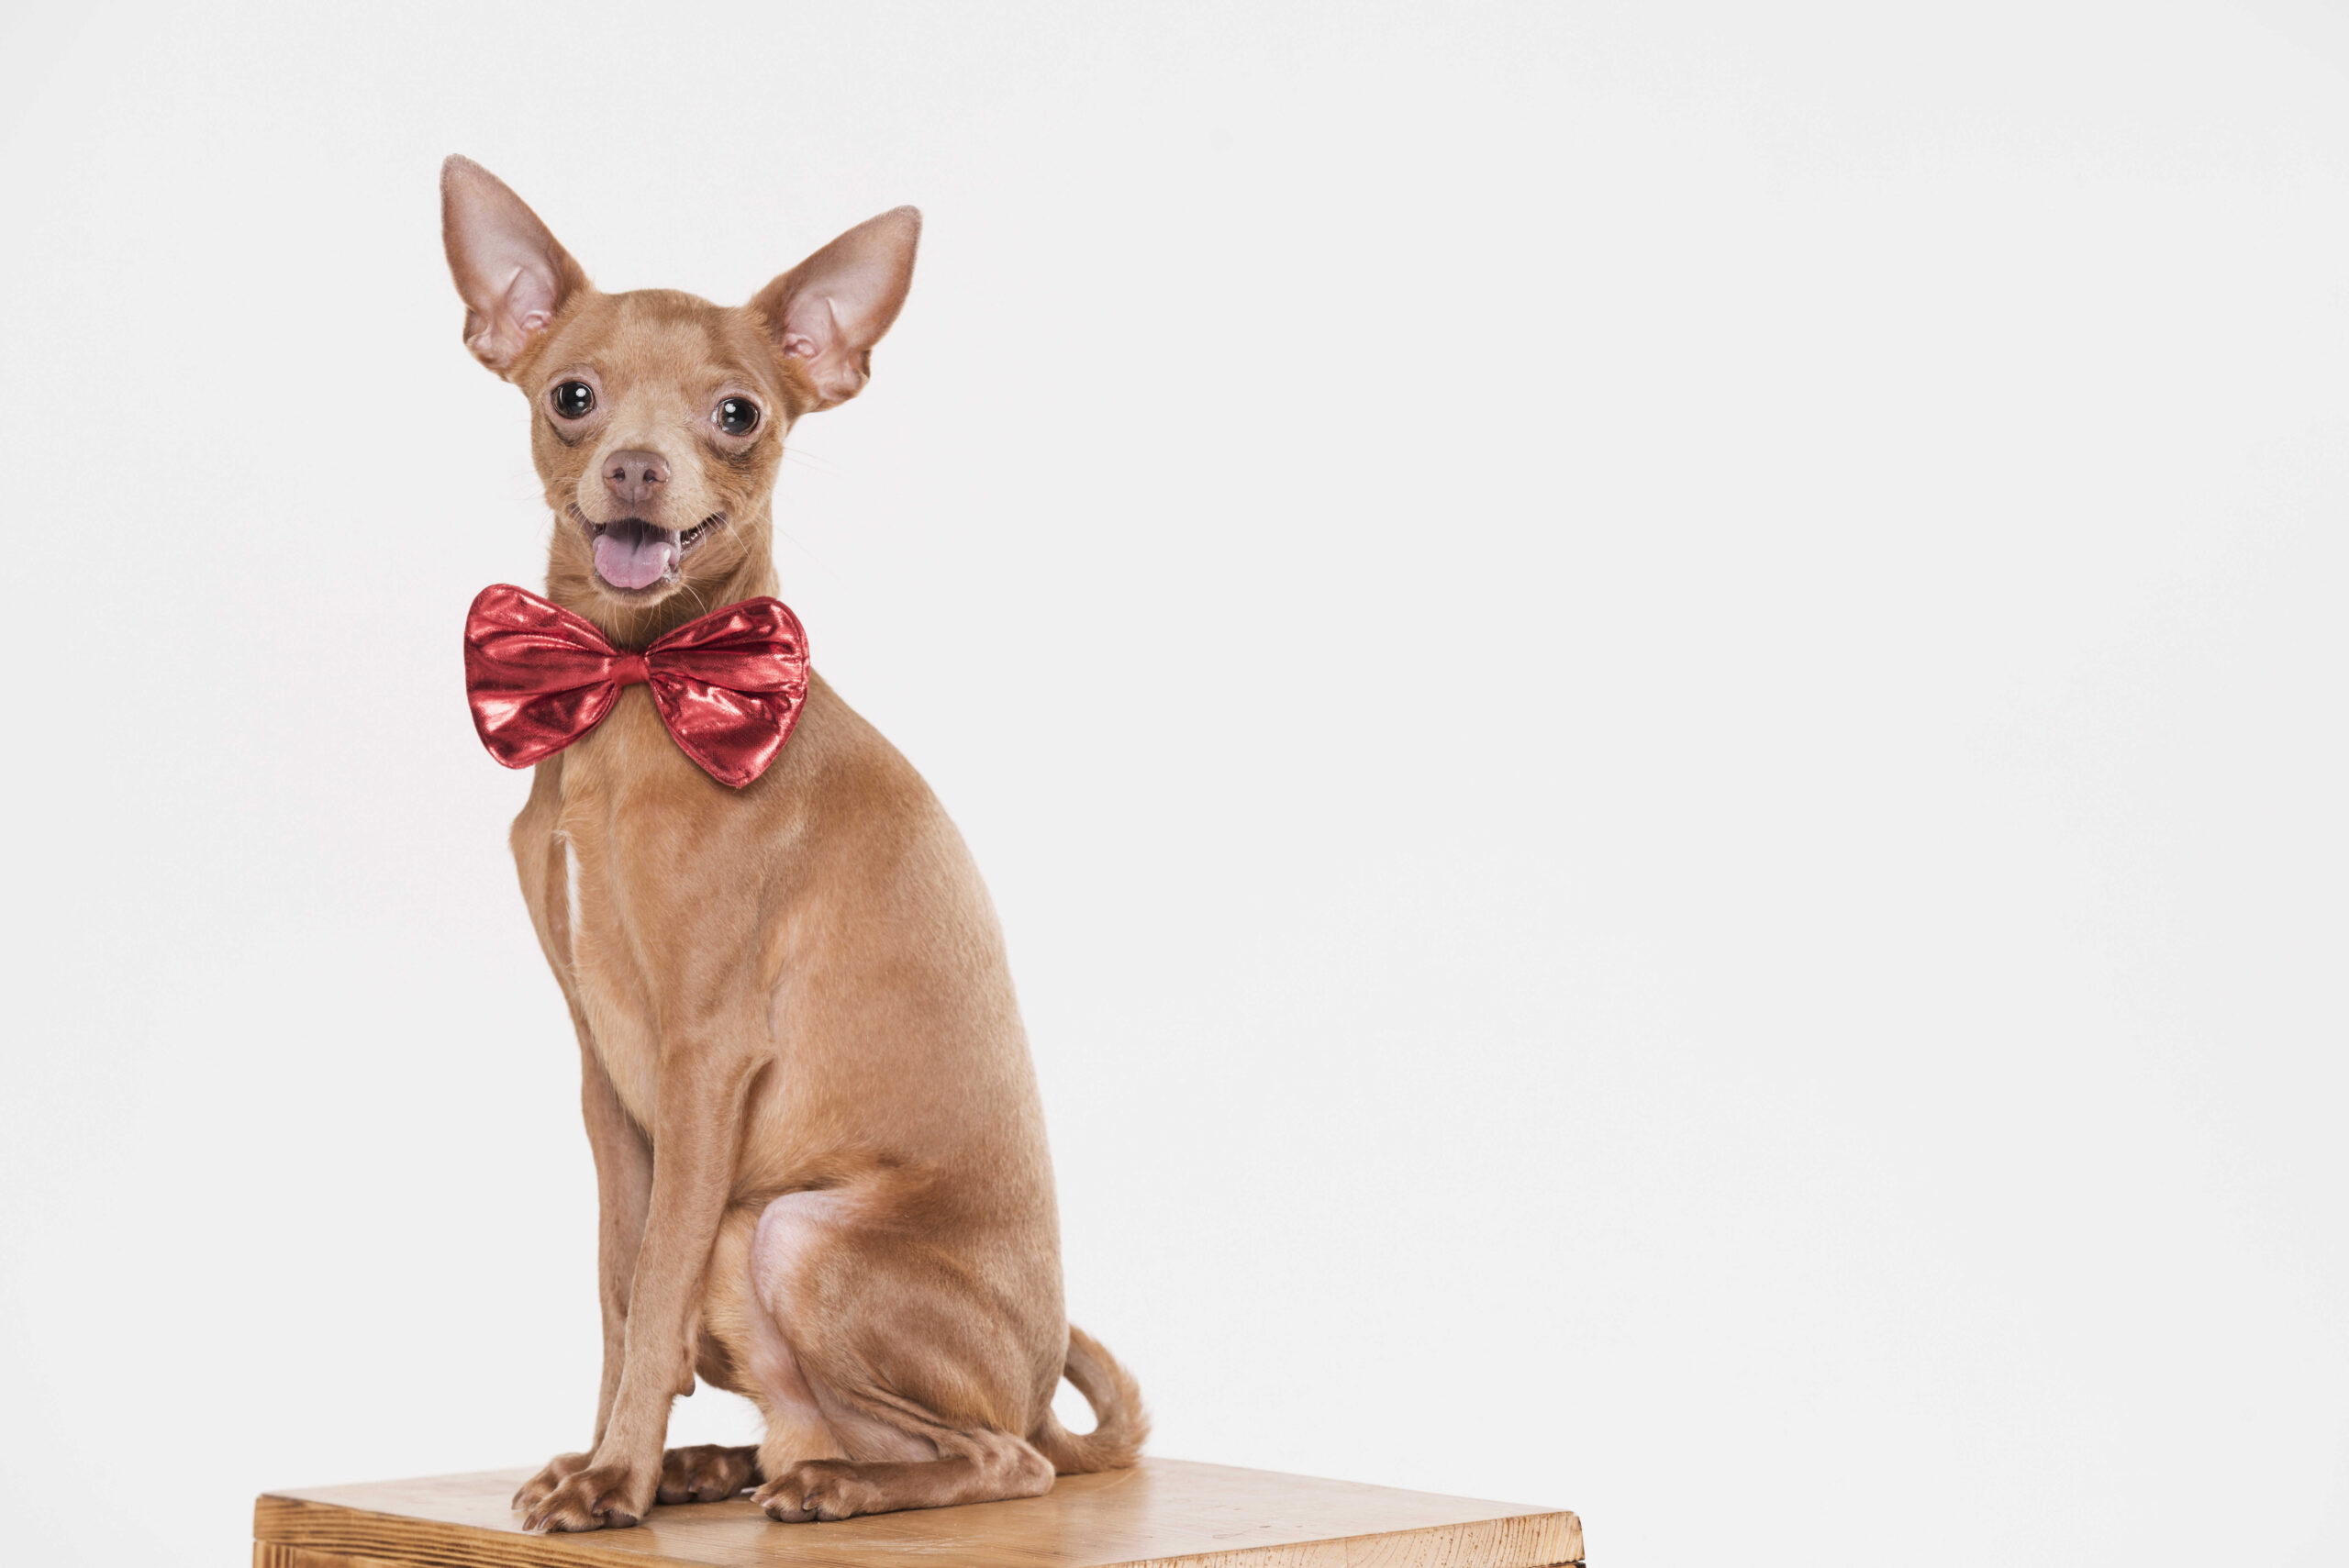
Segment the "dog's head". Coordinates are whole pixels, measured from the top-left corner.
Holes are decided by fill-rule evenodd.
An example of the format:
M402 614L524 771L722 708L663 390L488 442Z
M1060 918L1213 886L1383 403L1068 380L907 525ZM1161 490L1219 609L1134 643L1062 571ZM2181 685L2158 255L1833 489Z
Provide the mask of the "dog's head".
M520 388L533 404L532 451L556 520L548 582L554 598L599 620L629 619L692 587L698 603L769 550L769 502L785 434L799 416L853 397L869 378L871 350L895 319L908 290L920 220L913 207L898 208L852 228L769 284L746 305L729 308L673 290L603 295L524 202L484 168L455 156L442 169L443 227L448 260L466 310L464 342L486 368Z

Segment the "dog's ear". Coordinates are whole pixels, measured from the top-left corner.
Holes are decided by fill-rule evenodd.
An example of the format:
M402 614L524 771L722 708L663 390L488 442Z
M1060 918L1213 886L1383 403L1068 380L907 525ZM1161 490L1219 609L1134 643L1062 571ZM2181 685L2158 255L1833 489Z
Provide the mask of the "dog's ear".
M441 183L444 244L454 282L467 311L464 328L465 346L491 371L506 377L520 358L531 337L545 328L572 294L589 286L584 271L520 198L488 171L460 155L444 161Z
M894 322L908 292L920 226L918 209L904 206L852 228L766 286L751 301L751 308L765 324L782 360L801 371L818 395L817 408L830 407L856 395L869 378L871 350Z

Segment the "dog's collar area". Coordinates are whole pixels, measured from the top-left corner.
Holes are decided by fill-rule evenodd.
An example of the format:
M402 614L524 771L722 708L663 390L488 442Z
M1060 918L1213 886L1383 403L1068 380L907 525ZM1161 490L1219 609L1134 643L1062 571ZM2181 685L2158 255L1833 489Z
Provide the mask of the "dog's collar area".
M809 675L806 633L789 608L770 595L746 599L707 613L657 639L640 652L618 650L592 622L518 586L496 584L477 596L468 616L464 640L468 694L479 738L495 759L508 767L529 766L575 743L604 721L626 684L647 684L661 721L681 751L718 783L739 790L755 780L781 752L804 706Z

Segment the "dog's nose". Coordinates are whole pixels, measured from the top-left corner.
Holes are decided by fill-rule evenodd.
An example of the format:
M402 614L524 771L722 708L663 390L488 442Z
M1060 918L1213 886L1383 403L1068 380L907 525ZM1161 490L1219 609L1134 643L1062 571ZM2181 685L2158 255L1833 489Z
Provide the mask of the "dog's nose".
M652 451L630 449L614 454L604 463L604 482L610 492L622 505L638 506L652 498L658 486L667 484L671 471L663 459Z

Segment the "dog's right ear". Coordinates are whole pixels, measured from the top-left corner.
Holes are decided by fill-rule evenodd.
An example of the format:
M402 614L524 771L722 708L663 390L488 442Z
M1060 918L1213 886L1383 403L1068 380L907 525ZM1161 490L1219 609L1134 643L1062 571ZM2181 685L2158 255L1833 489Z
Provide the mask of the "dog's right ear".
M484 365L502 377L508 375L534 335L545 329L572 294L589 286L584 271L520 198L488 171L462 156L451 156L443 164L441 183L444 243L455 285L467 308L464 333L465 345Z
M904 206L852 228L767 285L750 303L749 308L766 324L772 340L784 363L803 376L816 395L816 408L829 408L856 395L869 379L872 349L892 326L907 295L921 224L919 212Z

